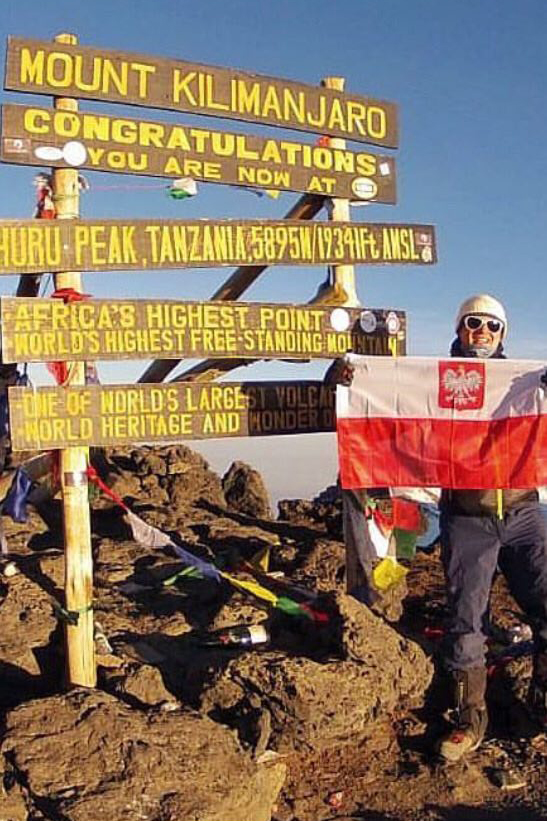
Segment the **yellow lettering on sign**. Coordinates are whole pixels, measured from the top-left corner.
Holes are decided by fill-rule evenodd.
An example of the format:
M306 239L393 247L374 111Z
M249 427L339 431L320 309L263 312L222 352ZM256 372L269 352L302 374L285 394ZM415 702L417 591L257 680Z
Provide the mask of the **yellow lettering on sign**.
M229 434L235 434L240 428L240 415L234 412L222 412L220 413L206 413L203 420L202 427L202 433L210 435Z
M21 50L20 67L20 81L23 85L27 83L32 84L43 85L44 79L44 74L45 52L40 48L33 56L29 48L25 47Z
M156 72L156 68L154 65L132 62L129 67L138 74L138 96L142 99L146 99L148 95L148 77Z
M260 160L260 155L258 151L249 148L246 136L244 135L236 135L236 156L238 160Z
M0 229L0 267L10 269L31 271L35 269L43 270L45 266L53 268L60 265L62 257L61 232L59 226L37 227L18 226L10 227L3 225Z
M191 151L191 145L186 134L186 132L182 126L174 126L171 130L166 146L169 150L178 149L188 152Z
M260 86L258 82L253 82L249 86L245 80L233 79L231 87L232 101L232 108L242 114L252 114L257 117L260 116Z
M22 407L24 416L29 417L55 417L58 413L58 399L56 394L52 392L24 392L22 398Z
M14 332L29 331L32 329L31 316L31 308L26 304L21 305L17 305L15 310L14 325Z
M368 106L368 114L367 121L369 134L376 139L383 139L387 134L387 119L385 110L375 106Z
M229 111L230 107L229 104L215 99L215 91L214 76L210 74L205 74L206 104L208 108L211 108L216 110Z
M288 88L284 88L284 120L295 120L301 124L305 124L305 95L303 91L295 92Z
M414 231L410 228L400 228L401 247L402 259L407 260L419 260L420 256L415 247L414 240Z
M251 166L247 166L239 165L237 169L238 175L238 182L243 184L256 185L262 187L285 188L289 188L291 183L290 172L262 167L255 168Z
M345 118L345 111L343 111L341 100L336 97L332 102L330 114L329 125L341 130L346 130L347 126Z
M261 110L261 117L273 117L280 120L283 119L277 91L275 87L268 84L264 97Z
M62 418L49 419L45 418L35 419L25 419L24 424L24 438L30 442L39 444L40 446L47 445L54 447L65 443L76 444L90 442L93 437L93 420L87 417L80 417L76 419Z
M356 169L358 173L364 176L371 177L377 175L377 156L366 153L358 153L356 156Z
M191 106L194 107L198 105L197 101L189 86L195 81L197 73L196 71L187 72L183 74L181 70L177 68L174 68L173 75L172 98L175 103L179 103L182 99Z
M367 134L367 128L366 124L367 118L367 109L363 104L356 102L348 101L347 105L348 129L348 133L357 132L364 136Z
M42 85L47 84L56 88L68 88L74 85L79 91L91 93L100 92L104 94L116 93L123 97L129 96L130 79L135 79L137 88L137 96L144 100L148 95L149 78L156 72L156 66L149 64L122 60L115 62L108 58L97 56L90 58L80 54L69 54L56 49L46 54L43 49L38 49L34 55L29 47L23 47L21 51L20 70L20 83Z
M420 256L415 247L414 240L414 235L411 228L391 227L384 227L382 232L383 244L384 258L388 260L419 260Z
M316 192L328 194L333 192L336 180L334 178L324 177L319 177L314 175L310 180L307 190L311 192Z

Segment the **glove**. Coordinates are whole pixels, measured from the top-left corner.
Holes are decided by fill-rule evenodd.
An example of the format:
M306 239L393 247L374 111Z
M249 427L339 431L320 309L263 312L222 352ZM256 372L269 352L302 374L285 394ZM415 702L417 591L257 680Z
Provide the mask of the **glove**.
M334 360L328 369L323 380L325 385L332 386L341 385L348 388L352 382L355 370L354 366L348 362L343 358Z
M540 384L545 388L547 388L547 368L542 375L540 377Z

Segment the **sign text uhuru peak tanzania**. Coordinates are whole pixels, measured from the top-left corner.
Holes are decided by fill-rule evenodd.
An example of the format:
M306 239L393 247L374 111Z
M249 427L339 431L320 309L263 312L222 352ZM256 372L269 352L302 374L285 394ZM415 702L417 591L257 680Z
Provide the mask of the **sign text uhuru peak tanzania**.
M292 358L329 358L348 352L373 355L405 355L406 319L404 313L390 310L252 303L104 300L64 303L56 299L2 298L1 303L2 362L112 359L203 357Z
M143 442L165 442L192 439L308 433L334 430L334 390L320 382L277 382L179 384L175 385L131 385L41 388L9 388L9 397L12 446L14 450L63 448L78 445L86 446Z
M374 264L433 264L436 260L435 235L433 226L371 223L313 222L306 220L267 221L263 220L203 220L56 220L0 221L0 274L17 274L72 270L82 271L163 269L168 268L268 265Z
M373 144L396 147L398 138L396 108L394 104L365 97L234 70L179 61L34 40L8 38L5 89L118 102L250 121L344 137Z
M138 220L132 221L86 221L40 222L0 221L0 274L33 273L61 270L98 270L224 266L265 264L272 265L299 265L357 263L432 264L436 258L433 226L384 224L326 223L303 221L249 221L235 222L227 220L167 221Z

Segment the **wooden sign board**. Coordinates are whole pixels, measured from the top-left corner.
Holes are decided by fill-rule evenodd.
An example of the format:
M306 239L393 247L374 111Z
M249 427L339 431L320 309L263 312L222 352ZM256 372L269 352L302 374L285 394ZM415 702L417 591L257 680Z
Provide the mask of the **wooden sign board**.
M68 97L90 99L200 114L320 133L393 148L398 146L397 108L393 103L353 94L307 85L293 81L178 60L35 40L9 37L8 42L4 89Z
M361 354L380 355L404 355L406 351L406 317L404 313L391 310L258 303L100 300L65 303L58 299L16 298L1 297L1 354L3 362L28 362L114 360L124 359L233 357L299 359L333 358L349 351Z
M73 112L16 105L3 105L0 157L3 162L38 166L73 167L119 173L171 178L189 177L201 181L249 187L313 193L364 201L392 204L396 202L395 162L393 158L374 154L226 132L171 123L136 120L126 116L111 117L95 112Z
M8 393L12 450L48 450L79 446L100 446L136 443L159 443L195 439L311 433L334 431L334 389L319 382L288 382L204 383L148 384L74 387L10 388Z
M99 271L242 266L358 264L433 264L436 260L435 233L432 225L326 222L303 220L140 220L0 220L0 275L31 274L59 271Z

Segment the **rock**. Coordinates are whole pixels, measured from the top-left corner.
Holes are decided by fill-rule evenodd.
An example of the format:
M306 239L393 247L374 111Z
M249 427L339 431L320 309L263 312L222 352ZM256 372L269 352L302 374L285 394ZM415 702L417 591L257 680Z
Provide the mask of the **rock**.
M173 697L170 692L166 689L160 672L157 668L147 665L142 665L133 669L126 674L120 682L119 692L130 696L145 706L157 706L163 703L172 701Z
M107 451L108 457L118 475L112 488L121 496L131 496L141 501L151 501L158 505L169 503L170 507L183 509L203 499L213 504L224 506L225 502L219 477L211 471L207 462L202 456L183 445L153 448L145 446L138 448L117 448Z
M227 504L233 510L255 518L271 519L272 515L268 493L261 475L246 463L234 461L222 479L222 485Z
M27 821L29 817L27 808L26 791L16 780L10 768L0 773L0 818L4 821Z
M17 780L26 784L33 803L33 818L47 804L48 816L73 821L140 821L144 818L154 821L242 821L270 821L272 808L285 777L285 766L278 760L259 765L241 749L233 732L196 713L176 710L143 713L118 702L114 697L99 692L75 691L68 694L27 703L8 714L2 752L12 763Z
M20 573L10 578L0 610L0 657L2 669L2 676L0 682L0 703L13 704L26 697L41 694L55 680L62 674L63 664L62 659L57 656L51 644L51 638L58 625L49 597L40 586L27 576L24 566Z
M319 662L301 655L292 657L276 652L248 653L230 661L205 688L202 697L202 706L209 714L218 710L234 717L239 713L249 725L249 693L260 693L261 710L267 709L271 716L271 748L279 752L307 749L319 750L348 741L348 731L353 739L373 733L376 722L411 704L421 702L432 677L432 665L418 645L402 637L363 605L344 594L336 596L337 615L333 615L327 629L331 634L331 649L337 648L342 658ZM313 634L309 634L310 650L314 645Z
M341 591L345 589L345 547L339 542L319 538L313 544L306 555L300 557L299 567L294 575L295 581L312 581L315 589L319 591L330 591L337 590Z
M309 526L325 531L333 538L343 539L342 526L342 500L339 486L335 484L328 487L312 500L294 499L287 499L278 501L278 518L302 526Z
M117 495L123 499L126 497L136 498L138 499L141 495L141 483L138 477L127 471L123 471L116 475L112 484L112 489Z

